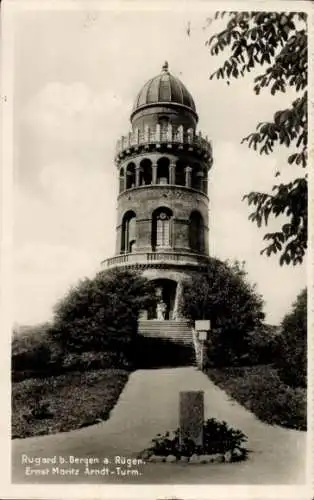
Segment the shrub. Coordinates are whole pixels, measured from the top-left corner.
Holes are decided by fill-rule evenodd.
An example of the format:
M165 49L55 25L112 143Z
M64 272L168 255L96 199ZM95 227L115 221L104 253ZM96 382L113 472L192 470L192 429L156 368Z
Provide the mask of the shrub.
M50 332L52 328L50 324L43 324L31 327L26 327L21 331L14 331L12 341L12 379L15 381L34 376L46 376L59 371L62 361L62 353L59 344L51 337Z
M294 387L306 387L307 383L307 291L305 288L298 296L291 312L284 317L281 326L281 334L278 339L277 346L277 351L276 364L279 370L280 376L284 382Z
M301 388L295 389L284 384L278 374L276 369L269 365L265 366L247 367L216 369L211 368L207 372L208 376L231 396L241 404L251 411L259 418L267 423L300 430L306 430L306 425L307 409L306 390Z
M78 371L83 372L83 371L103 369L116 368L122 368L127 369L131 366L129 361L125 357L123 353L115 352L101 352L89 351L80 353L72 352L65 354L62 366L65 371Z
M114 270L106 273L98 273L94 279L86 279L81 281L62 299L55 305L55 315L53 325L47 324L26 328L21 332L14 332L12 344L12 381L20 381L32 377L42 377L59 374L72 370L85 370L111 368L115 367L130 369L134 352L134 344L136 340L138 316L141 310L153 306L156 299L154 291L151 284L144 278L131 271Z
M241 357L241 364L246 365L266 364L273 363L276 357L276 347L277 343L278 329L269 325L263 324L247 334L247 342L248 352Z
M223 454L228 451L232 451L237 448L242 450L247 438L244 433L229 427L226 422L220 422L213 418L211 418L204 423L203 430L203 445L196 445L192 439L186 438L181 441L180 436L180 428L172 433L167 432L163 435L159 434L152 441L152 446L148 449L152 454L162 456L173 455L177 458L183 456L190 457L195 454L200 455Z
M35 419L48 419L53 418L53 413L50 411L49 406L49 402L45 401L39 401L31 410L31 416Z
M111 271L98 273L94 279L86 278L78 283L55 307L54 335L61 344L66 352L102 351L121 352L128 358L132 355L132 343L137 332L137 323L139 314L142 309L147 309L156 300L151 284L144 278L131 271L115 269Z
M206 270L202 275L196 273L191 281L183 283L183 301L181 305L182 313L193 321L200 319L210 319L212 329L208 346L208 363L220 366L241 363L241 357L249 352L249 334L261 326L264 315L262 311L263 302L253 286L246 281L246 272L237 262L232 265L220 261L216 259L211 259Z
M203 452L207 454L221 453L225 453L226 451L233 450L236 448L241 448L244 443L247 439L246 435L242 431L233 429L229 427L225 421L220 422L213 418L207 420L204 426L204 434L203 432L204 439Z

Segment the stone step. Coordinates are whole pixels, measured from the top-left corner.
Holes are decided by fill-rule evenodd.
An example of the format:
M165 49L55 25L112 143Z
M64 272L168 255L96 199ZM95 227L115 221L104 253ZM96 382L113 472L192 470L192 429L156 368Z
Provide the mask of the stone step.
M139 324L148 325L157 325L162 326L169 325L167 326L178 325L184 325L189 326L189 322L188 321L184 319L172 320L159 320L155 319L149 320L141 319L140 321L139 319Z
M162 334L167 334L168 332L171 333L180 335L182 334L186 334L191 335L191 330L189 329L172 329L166 328L168 329L147 328L139 327L139 331L159 332Z
M178 340L188 340L190 343L192 340L192 336L190 333L180 334L174 334L170 332L165 333L163 332L157 332L145 331L141 330L143 331L139 331L139 334L144 336L148 336L158 338L162 338L166 339L166 338Z
M158 340L160 345L164 345L167 352L172 352L176 360L184 365L196 366L196 362L192 332L189 322L184 319L182 320L140 320L138 327L139 334L144 337ZM182 348L186 350L183 353ZM173 349L177 349L177 351L173 351Z
M175 323L173 324L169 324L165 322L161 323L157 323L153 322L150 325L147 321L147 323L139 322L139 326L146 329L158 329L162 330L167 329L187 329L191 330L191 327L187 324L179 324Z
M162 320L164 321L156 320L139 320L139 334L146 337L157 338L167 341L175 343L182 344L193 347L192 331L187 320Z
M142 320L140 321L139 322L139 329L144 330L154 331L156 330L165 331L169 330L170 331L191 331L191 328L187 321L178 322L180 321L156 321Z
M147 329L141 328L139 328L139 332L141 333L148 332L154 334L154 333L166 336L169 334L169 335L181 337L179 336L187 336L191 337L191 331L187 330L172 330L166 329L168 330L151 329L145 328Z
M157 328L162 330L165 329L191 329L190 325L186 323L182 323L174 322L176 323L160 322L145 322L139 321L139 325L142 327L151 329L152 328Z

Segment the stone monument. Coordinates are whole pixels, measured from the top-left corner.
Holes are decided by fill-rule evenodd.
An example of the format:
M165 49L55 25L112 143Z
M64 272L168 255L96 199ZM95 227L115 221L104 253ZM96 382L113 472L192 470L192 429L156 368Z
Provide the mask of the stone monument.
M202 445L203 443L204 410L204 391L188 391L186 392L180 392L179 404L180 436L181 442L187 438L193 440L196 445Z

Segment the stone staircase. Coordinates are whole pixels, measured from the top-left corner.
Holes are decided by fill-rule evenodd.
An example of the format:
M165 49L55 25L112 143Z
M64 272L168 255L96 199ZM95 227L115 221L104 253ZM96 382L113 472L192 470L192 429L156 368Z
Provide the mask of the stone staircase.
M178 361L178 366L184 365L195 366L196 362L195 352L191 327L186 320L140 320L138 332L141 336L153 339L157 342L158 341L170 354L170 348L172 354Z
M157 320L139 320L139 333L144 336L158 338L174 342L193 346L193 340L191 327L189 325L188 321L184 320L165 320L161 321Z

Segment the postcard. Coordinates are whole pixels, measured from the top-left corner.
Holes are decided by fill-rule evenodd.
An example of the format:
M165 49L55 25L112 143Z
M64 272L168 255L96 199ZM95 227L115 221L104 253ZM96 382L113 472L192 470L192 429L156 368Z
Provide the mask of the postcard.
M311 341L313 286L313 235L309 219L312 185L313 145L313 7L310 2L183 2L9 0L2 2L1 167L1 289L3 415L1 419L2 474L1 498L27 499L111 499L312 498L312 399Z

